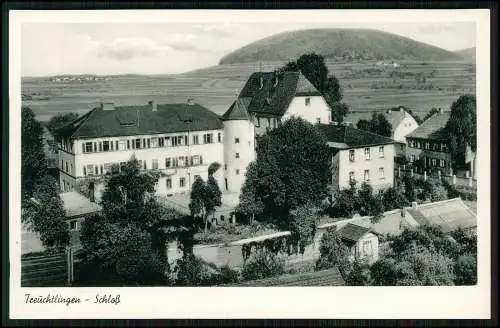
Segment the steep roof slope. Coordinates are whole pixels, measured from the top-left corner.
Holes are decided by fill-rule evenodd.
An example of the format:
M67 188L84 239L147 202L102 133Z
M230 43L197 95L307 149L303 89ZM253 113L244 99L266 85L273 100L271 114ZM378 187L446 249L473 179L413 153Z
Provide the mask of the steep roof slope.
M101 108L95 108L75 121L58 130L58 134L71 138L86 138L143 135L189 131L198 131L222 129L222 123L219 116L206 108L198 104L157 104L157 111L152 110L150 105L138 106L124 106L116 107L112 110L104 110Z
M397 35L372 29L354 29L333 28L329 29L308 29L281 33L256 41L234 51L225 56L220 60L219 65L247 62L268 61L286 61L299 58L302 54L314 52L327 58L331 58L348 56L361 59L380 59L384 58L402 60L430 60L434 61L449 60L462 60L461 55L437 47Z
M442 112L438 112L434 114L420 125L419 127L405 137L413 138L417 138L439 140L447 140L444 129L450 117L451 113L450 111L444 111Z
M320 132L324 134L328 142L337 145L341 148L355 148L369 146L389 144L395 143L394 140L383 136L366 131L343 125L323 124L318 124L317 126Z

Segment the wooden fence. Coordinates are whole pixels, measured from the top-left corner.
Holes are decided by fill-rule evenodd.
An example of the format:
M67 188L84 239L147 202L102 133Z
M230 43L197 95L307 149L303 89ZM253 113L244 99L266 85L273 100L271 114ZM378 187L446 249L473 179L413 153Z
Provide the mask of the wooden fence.
M68 286L71 270L68 264L68 254L65 252L54 254L44 254L29 256L29 255L21 259L21 287L57 287Z

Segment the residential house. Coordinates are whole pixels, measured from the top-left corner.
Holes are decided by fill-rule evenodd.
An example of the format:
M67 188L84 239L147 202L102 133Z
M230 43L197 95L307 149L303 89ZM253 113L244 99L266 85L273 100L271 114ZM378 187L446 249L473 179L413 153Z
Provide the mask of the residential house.
M418 126L417 121L407 112L403 106L396 108L390 108L382 111L373 112L383 114L392 127L391 134L391 138L396 141L395 145L396 155L398 157L406 157L406 135L414 131ZM355 127L360 120L371 120L373 113L364 111L362 112L349 112L344 119L347 124L352 123Z
M367 263L372 263L378 260L378 236L369 228L352 223L348 223L338 230L340 236L343 243L349 248L351 260L357 259L369 261Z
M370 184L374 190L378 190L393 186L394 180L394 140L366 131L343 125L323 124L319 124L318 127L325 136L327 140L331 153L332 159L332 185L334 189L341 188L348 188L351 182L355 182L359 185L363 182Z
M58 131L60 185L63 191L73 190L78 183L89 184L90 189L94 188L98 196L98 190L102 188L102 179L106 173L111 172L114 163L121 169L133 155L138 159L141 170L153 170L161 174L157 187L157 194L166 195L189 191L197 175L206 180L208 176L208 168L211 163L223 163L223 125L218 115L191 100L183 104L157 104L154 100L143 106L116 106L112 103L103 103ZM220 172L215 175L217 181L221 180Z
M425 121L416 129L406 136L408 146L406 156L409 161L428 171L434 171L439 170L443 173L449 174L451 167L451 155L449 149L448 140L444 129L450 117L451 112L441 109Z

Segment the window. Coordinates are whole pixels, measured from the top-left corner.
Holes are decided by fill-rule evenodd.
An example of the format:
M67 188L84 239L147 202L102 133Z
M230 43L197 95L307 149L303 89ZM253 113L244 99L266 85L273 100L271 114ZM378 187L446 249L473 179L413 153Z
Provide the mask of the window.
M379 169L379 175L380 179L385 179L385 174L384 169L385 168L381 167Z
M414 141L409 141L409 147L412 148L414 147Z
M415 154L412 154L410 158L410 162L414 162L415 160Z
M404 151L405 145L403 144L400 145L400 150L403 151Z
M355 150L349 150L349 161L354 162L355 160Z
M384 157L384 146L380 146L379 149L379 157L382 158Z
M104 151L108 151L110 150L110 146L109 141L103 141L102 144L102 150Z
M169 137L165 137L165 146L168 147L168 146L172 146L172 139Z
M193 135L193 143L194 145L198 145L199 143L199 136L197 135Z
M219 131L218 136L218 142L220 143L222 139L221 137L221 133Z
M72 230L77 230L77 220L71 220L69 223L69 229Z
M123 140L121 140L120 142L119 140L118 147L119 145L118 149L121 150L126 150L126 142Z
M86 176L87 175L86 168L87 167L83 166L83 175Z
M224 170L227 170L227 164L224 164Z
M166 187L167 189L171 189L172 187L172 180L171 178L167 178L166 181Z
M259 127L260 127L260 118L258 117L256 117L256 125L254 126Z
M239 143L240 143L240 142L239 138L235 138L235 142L236 144Z
M102 142L99 142L98 145L98 149L100 153L102 150Z
M445 165L445 161L442 159L440 159L440 167L444 167Z
M370 180L369 171L370 170L364 170L364 181L368 182Z
M425 149L427 149L427 151L430 147L430 146L429 142L426 142L425 145Z
M239 158L240 157L238 152L237 154L236 152L235 157L235 158Z
M140 148L146 148L146 140L144 137L142 140L142 147Z
M200 165L200 157L197 155L193 156L192 157L192 164L195 165Z
M321 119L319 116L317 119L317 123L320 124L321 123Z
M61 160L61 170L64 170L64 162L65 161Z
M68 172L69 172L68 167L68 162L66 162L65 165L65 171Z
M204 134L204 144L208 144L213 143L213 137L211 133L207 134Z
M73 165L74 164L70 163L70 172L73 173Z
M85 143L84 152L89 153L93 152L92 151L92 142L87 142Z
M90 164L88 165L87 166L87 175L91 176L94 175L94 165Z
M436 159L432 159L431 162L432 162L432 166L436 166Z
M415 147L421 149L421 145L420 142L417 142L417 147Z
M104 172L106 173L110 171L111 165L110 163L105 163L104 166Z
M236 175L239 175L240 170L238 169L236 169Z
M115 150L118 150L119 148L119 141L116 141L115 144Z
M157 148L158 146L158 138L156 137L152 138L151 139L151 148Z
M349 173L349 182L354 182L354 172L352 171L350 172Z
M308 98L305 98L305 106L310 106L310 97L306 97Z
M143 169L146 170L147 168L147 162L145 159L143 162Z
M103 165L100 165L100 175L103 175Z
M130 149L130 140L127 140L127 149Z
M367 255L371 255L372 253L372 247L371 240L367 240L369 241L363 241L363 254Z
M159 139L158 137L158 147L164 147L165 143L163 142L165 141L164 137L160 137Z
M145 139L147 140L147 148L151 148L151 139L147 138L149 139Z
M182 156L178 158L178 166L181 167L185 166L186 165L185 161L185 157L183 156Z
M179 183L179 185L181 188L185 186L185 178L180 178Z
M365 148L364 150L365 160L370 160L370 148Z
M93 145L93 152L97 152L97 142L94 142Z
M135 139L135 149L141 149L141 139Z
M158 169L158 159L152 159L152 169Z
M447 150L447 148L446 144L442 143L441 146L441 151L443 152Z

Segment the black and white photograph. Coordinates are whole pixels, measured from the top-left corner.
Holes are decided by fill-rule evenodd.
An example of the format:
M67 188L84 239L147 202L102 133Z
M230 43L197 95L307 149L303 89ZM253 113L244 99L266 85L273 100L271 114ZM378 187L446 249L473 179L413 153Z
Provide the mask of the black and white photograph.
M250 286L271 294L288 290L268 287L302 287L287 297L310 299L314 287L324 287L320 298L350 294L364 304L379 303L374 296L362 296L373 287L394 287L390 293L424 286L438 293L439 287L468 288L462 295L477 295L489 288L489 91L489 60L489 13L463 10L460 16L392 10L384 14L331 11L293 11L287 15L276 12L173 12L158 10L147 13L66 13L35 11L19 18L11 35L11 57L16 89L11 88L10 129L11 147L10 198L10 232L11 275L23 306L45 303L34 311L57 311L107 304L100 312L126 305L129 312L138 313L149 303L126 293L150 290L158 297L181 294L185 287L216 287L205 291L205 314L212 296L230 289L223 303L238 302L230 297L245 298ZM459 315L466 304L443 312ZM478 307L490 304L486 293L483 301Z

